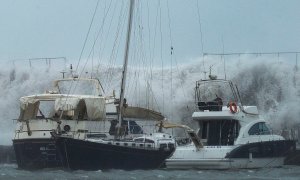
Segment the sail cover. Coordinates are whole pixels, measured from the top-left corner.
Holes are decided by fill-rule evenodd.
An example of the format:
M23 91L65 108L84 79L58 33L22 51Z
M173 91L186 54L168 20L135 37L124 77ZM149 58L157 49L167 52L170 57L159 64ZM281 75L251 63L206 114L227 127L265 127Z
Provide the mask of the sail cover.
M20 114L19 119L20 121L25 120L27 120L35 118L38 111L39 104L39 100L36 99L23 97L23 98L20 99Z
M80 100L79 98L69 97L65 97L67 98L59 98L55 100L55 111L67 111L74 110L76 109L78 104Z
M161 113L151 110L145 108L137 107L127 106L129 107L123 108L123 117L126 118L130 118L143 120L163 120L165 118Z
M105 106L105 99L102 97L96 97L98 98L92 97L90 98L86 97L82 98L74 97L70 97L66 98L60 98L55 100L55 110L67 111L74 110L75 114L79 112L86 110L87 116L89 120L104 120L105 118L106 113Z
M40 107L40 103L44 101L54 101L54 107L53 112L62 111L69 115L73 115L75 119L79 118L79 114L84 115L85 113L88 120L105 120L106 116L105 99L104 97L90 97L86 96L68 97L60 97L49 95L51 96L34 96L24 97L20 98L20 110L19 121L23 121L31 119L35 119L38 113Z
M88 118L91 120L105 120L106 116L105 100L106 99L102 97L99 97L95 98L84 98L87 109Z

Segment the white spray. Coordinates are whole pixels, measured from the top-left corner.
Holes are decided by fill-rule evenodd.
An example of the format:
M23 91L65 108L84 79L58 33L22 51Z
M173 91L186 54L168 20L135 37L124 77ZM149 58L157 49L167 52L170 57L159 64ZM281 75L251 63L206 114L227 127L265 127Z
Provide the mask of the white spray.
M279 60L272 58L242 56L233 58L226 58L226 75L227 79L231 79L238 86L244 105L256 105L261 113L274 129L291 128L300 122L300 76L298 72L294 70L294 64L288 63L288 59L283 59ZM161 69L152 71L153 76L151 82L145 75L138 78L133 69L129 69L126 97L129 104L147 107L160 111L173 122L177 122L185 124L192 125L191 114L195 110L194 93L195 81L204 78L202 58L198 58L191 63L175 67L171 70L165 68L163 77L164 87L164 93L162 93L161 83L162 83ZM0 105L0 144L11 144L14 133L16 119L19 117L19 98L26 95L30 95L44 92L51 89L52 81L63 76L58 72L61 70L54 67L41 69L34 68L14 67L0 66L5 68L0 69L0 84L1 88ZM96 75L100 80L104 86L107 95L111 94L113 89L119 91L120 73L119 68L110 70L111 76L107 76L108 71L103 71ZM204 58L206 69L212 65L212 73L220 78L224 78L224 66L219 57L210 57L208 56ZM163 105L163 97L164 99L164 108Z

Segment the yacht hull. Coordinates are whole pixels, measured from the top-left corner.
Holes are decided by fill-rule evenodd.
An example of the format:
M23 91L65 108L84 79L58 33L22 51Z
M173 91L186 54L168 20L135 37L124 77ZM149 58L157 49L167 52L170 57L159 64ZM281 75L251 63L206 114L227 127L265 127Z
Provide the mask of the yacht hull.
M204 159L176 160L167 160L166 165L167 169L216 169L214 170L221 169L253 169L257 168L274 167L278 167L282 166L284 161L284 157L277 157L273 158L255 158L250 161L249 159L238 159L240 158L230 159L225 158L223 159Z
M57 148L56 149L55 141L56 140L48 138L50 139L17 139L13 140L13 145L16 157L17 165L18 163L18 168L31 170L32 169L53 168L62 167L63 163L62 164L62 159Z
M169 169L189 169L193 168L198 169L236 169L240 168L245 169L250 168L279 167L283 165L285 157L291 152L295 150L295 141L289 140L279 140L277 141L271 141L251 143L239 146L228 152L225 157L221 157L209 158L205 158L205 152L197 151L193 158L182 158L172 157L166 160L166 167Z
M295 150L296 146L295 141L293 140L276 140L272 141L267 141L250 143L239 146L234 149L229 153L227 154L225 158L231 158L229 159L238 158L251 158L248 156L252 156L252 158L267 158L282 157L286 157L288 153L289 153Z
M75 170L81 169L82 170L88 170L111 169L123 169L127 170L138 169L152 169L161 167L166 159L171 156L175 149L154 149L136 148L116 145L94 142L87 141L70 138L58 137L56 143L59 148L61 153L65 159L65 167Z

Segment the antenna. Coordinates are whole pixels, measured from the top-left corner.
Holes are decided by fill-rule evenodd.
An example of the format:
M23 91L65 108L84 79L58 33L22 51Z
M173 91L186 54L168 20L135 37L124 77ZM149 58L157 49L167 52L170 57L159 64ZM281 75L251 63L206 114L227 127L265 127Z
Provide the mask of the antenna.
M204 75L204 81L206 78L207 71L202 71Z
M224 69L225 81L226 79L226 69L225 56L224 58L222 54L221 59L223 58ZM224 53L224 45L223 36L222 38L222 45L223 55Z
M209 78L212 80L216 80L217 78L217 76L216 75L212 75L211 73L212 67L215 65L211 65L209 68L210 70L209 74Z
M63 77L64 80L65 76L65 73L68 73L65 71L63 71L59 73L62 73Z
M298 72L298 53L296 53L296 58L295 71Z

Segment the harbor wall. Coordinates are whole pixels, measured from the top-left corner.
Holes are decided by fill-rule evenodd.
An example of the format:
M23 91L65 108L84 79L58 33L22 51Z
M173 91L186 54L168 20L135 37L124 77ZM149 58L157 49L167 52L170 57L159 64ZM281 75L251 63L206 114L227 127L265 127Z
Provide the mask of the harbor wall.
M0 163L16 163L16 159L14 151L13 146L8 146L0 145Z

